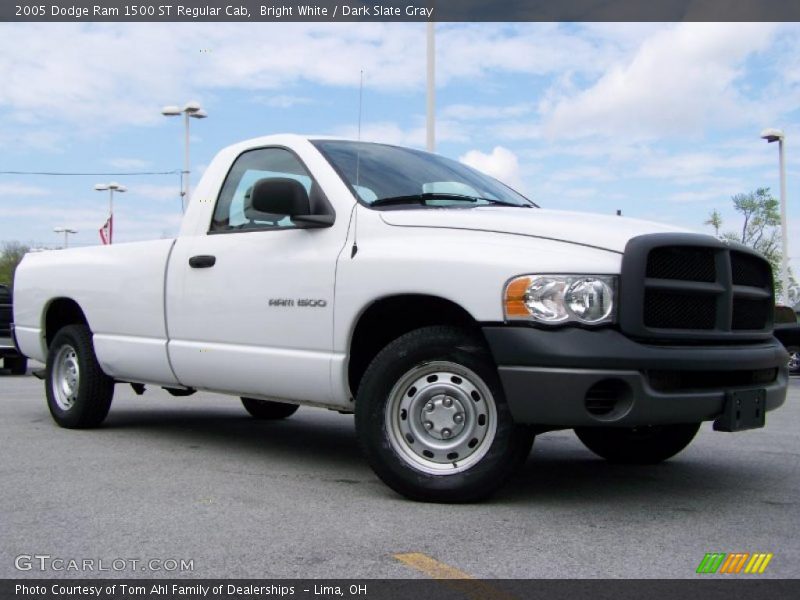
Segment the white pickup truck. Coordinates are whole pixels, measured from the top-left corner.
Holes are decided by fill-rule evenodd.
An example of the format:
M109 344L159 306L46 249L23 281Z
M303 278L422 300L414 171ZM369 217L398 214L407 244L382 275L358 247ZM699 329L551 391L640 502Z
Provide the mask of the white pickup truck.
M287 418L300 404L354 413L359 443L376 474L396 491L413 499L454 502L481 499L499 487L527 457L536 433L571 427L590 450L612 462L655 463L677 454L693 439L701 422L713 420L716 430L736 431L764 426L766 413L785 402L788 356L773 336L773 281L768 262L745 247L661 225L617 217L544 210L496 180L444 157L395 146L278 134L233 145L218 153L192 195L178 238L26 255L17 271L14 289L14 337L24 355L47 362L45 388L49 408L58 425L75 428L99 426L107 415L116 383L153 384L181 396L200 390L239 396L254 418Z

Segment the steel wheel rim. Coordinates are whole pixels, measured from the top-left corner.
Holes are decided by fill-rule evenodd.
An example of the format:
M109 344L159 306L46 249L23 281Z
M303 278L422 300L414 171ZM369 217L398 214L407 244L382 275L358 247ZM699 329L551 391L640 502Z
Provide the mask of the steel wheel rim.
M497 429L497 413L494 397L480 377L471 370L452 362L438 361L416 366L401 377L390 392L385 417L386 430L392 449L410 466L425 473L441 475L462 472L472 467L484 457L493 443Z
M54 360L52 381L51 385L56 404L61 410L68 411L73 407L77 399L80 382L80 367L76 351L71 345L64 345L58 351Z

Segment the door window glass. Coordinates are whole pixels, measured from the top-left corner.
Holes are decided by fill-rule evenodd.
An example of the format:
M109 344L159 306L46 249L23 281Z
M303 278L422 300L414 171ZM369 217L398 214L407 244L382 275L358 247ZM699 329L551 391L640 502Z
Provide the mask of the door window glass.
M250 194L255 183L262 179L279 178L291 178L300 182L305 188L307 192L311 192L312 180L307 170L298 158L290 151L280 148L263 148L245 152L236 159L222 187L215 210L210 231L230 231L256 229L287 228L295 227L288 216L263 213L255 210L250 203Z

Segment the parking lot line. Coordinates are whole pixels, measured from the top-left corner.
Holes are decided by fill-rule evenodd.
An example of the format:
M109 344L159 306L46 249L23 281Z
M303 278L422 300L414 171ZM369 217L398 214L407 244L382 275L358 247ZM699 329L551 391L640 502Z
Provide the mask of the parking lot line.
M394 558L412 568L424 573L434 579L474 579L474 577L456 568L441 562L423 553L411 552L413 553L405 553L395 554Z
M445 563L439 561L423 553L413 552L395 554L394 558L407 566L425 574L430 578L440 580L450 588L460 592L467 598L471 600L518 600L518 598L469 574Z

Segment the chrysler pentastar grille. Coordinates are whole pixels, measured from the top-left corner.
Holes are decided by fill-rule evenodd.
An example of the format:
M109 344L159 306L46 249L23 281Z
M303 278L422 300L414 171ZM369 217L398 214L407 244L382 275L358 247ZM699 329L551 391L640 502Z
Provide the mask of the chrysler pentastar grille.
M772 274L769 263L759 255L744 246L726 243L711 237L692 234L653 234L634 238L628 243L624 255L621 281L620 326L626 334L643 339L668 340L729 341L764 338L770 335L773 323L774 298Z

